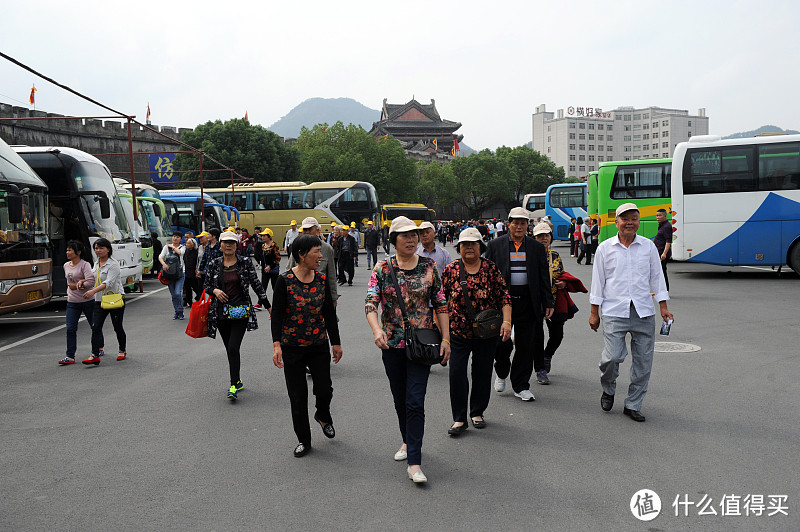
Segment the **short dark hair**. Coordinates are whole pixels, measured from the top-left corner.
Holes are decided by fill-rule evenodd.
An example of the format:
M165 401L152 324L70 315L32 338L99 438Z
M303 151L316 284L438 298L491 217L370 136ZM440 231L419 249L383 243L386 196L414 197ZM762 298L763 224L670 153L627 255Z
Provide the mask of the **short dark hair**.
M174 231L172 235L172 237L178 237L183 238L183 233L179 231Z
M583 224L584 221L582 217L578 217L576 221L577 224Z
M663 213L665 216L667 213L666 209L662 208L661 208L657 210L657 213Z
M102 247L108 249L108 256L111 257L113 253L113 249L111 244L109 240L105 238L100 238L93 243L93 248Z
M71 240L67 242L66 247L68 249L72 249L75 253L79 254L82 259L85 252L85 248L84 244L80 241L76 240Z
M397 238L400 233L398 232L394 232L396 233L390 233L389 238L390 244L394 246L396 246L396 244ZM419 241L419 231L417 230L413 230L411 231L406 231L406 233L412 233L412 232L416 234Z
M219 228L214 227L208 230L208 233L212 236L217 239L219 239L221 232Z
M309 251L315 247L321 247L322 242L321 242L320 238L314 235L304 234L295 239L292 243L291 248L291 254L296 263L299 263L302 256L306 255Z

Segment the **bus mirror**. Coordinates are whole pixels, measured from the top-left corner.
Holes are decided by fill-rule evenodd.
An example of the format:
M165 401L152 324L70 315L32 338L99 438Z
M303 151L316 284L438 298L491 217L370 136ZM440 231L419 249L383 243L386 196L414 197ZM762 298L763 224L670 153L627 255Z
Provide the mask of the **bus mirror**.
M23 203L21 195L14 193L9 193L6 198L7 199L8 213L8 219L9 223L14 224L22 223L23 219Z
M156 217L161 218L162 216L160 205L156 204L153 205L155 215Z
M110 202L108 197L102 196L98 196L97 199L99 203L100 207L101 214L101 218L106 219L111 218L110 206Z

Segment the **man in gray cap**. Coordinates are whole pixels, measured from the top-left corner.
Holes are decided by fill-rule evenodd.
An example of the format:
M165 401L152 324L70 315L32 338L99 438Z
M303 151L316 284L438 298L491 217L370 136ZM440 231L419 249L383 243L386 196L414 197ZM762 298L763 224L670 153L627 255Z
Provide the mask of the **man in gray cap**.
M318 271L326 276L326 282L330 290L335 307L337 305L338 295L336 277L336 267L335 265L332 246L324 241L322 237L321 227L318 221L313 217L306 217L302 222L301 226L303 233L319 237L321 241L321 246L322 257ZM290 254L287 269L293 268L296 264L292 256Z
M514 395L524 401L536 400L530 389L530 380L533 370L542 374L545 381L541 384L548 384L544 361L544 338L543 319L551 317L554 310L554 301L550 286L550 274L544 246L526 234L529 222L529 212L521 207L515 207L509 212L508 233L489 242L485 256L497 265L508 285L512 301L512 319L515 337L514 344L509 340L499 343L495 355L495 391L500 392L505 390L507 377L510 373ZM515 346L516 350L511 363L511 353Z
M671 323L673 316L668 310L666 302L669 298L661 267L660 256L653 241L636 234L640 225L640 213L635 203L625 203L617 208L615 221L618 231L617 235L601 243L597 250L593 267L590 294L591 313L589 319L590 329L597 331L601 322L599 312L602 308L604 347L599 365L603 392L601 396L601 409L609 412L613 406L619 367L628 354L626 336L630 333L632 362L630 373L630 383L623 413L638 422L645 422L645 416L641 414L641 406L647 390L653 361L655 337L655 321L652 292L660 308L660 314L665 322Z
M436 263L440 277L445 268L451 261L451 257L448 251L442 247L437 245L435 241L436 233L434 226L431 222L425 221L419 225L420 241L415 254L433 259Z

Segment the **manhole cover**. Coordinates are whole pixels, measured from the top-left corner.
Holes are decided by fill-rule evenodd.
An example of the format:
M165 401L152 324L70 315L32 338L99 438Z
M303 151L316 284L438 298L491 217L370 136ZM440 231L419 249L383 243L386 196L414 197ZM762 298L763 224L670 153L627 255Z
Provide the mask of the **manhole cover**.
M701 347L696 345L684 343L670 342L655 342L654 350L655 352L670 353L680 353L695 352L701 350Z

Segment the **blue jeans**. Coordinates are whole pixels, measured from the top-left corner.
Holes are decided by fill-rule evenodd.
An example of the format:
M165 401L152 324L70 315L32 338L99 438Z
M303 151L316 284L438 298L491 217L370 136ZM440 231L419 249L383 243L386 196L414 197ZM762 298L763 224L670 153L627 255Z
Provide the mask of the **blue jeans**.
M78 303L68 302L66 309L66 333L67 339L66 356L74 359L77 348L77 337L78 323L82 314L84 313L91 329L93 322L93 314L95 303L93 299Z
M407 446L407 465L420 465L425 418L424 405L428 379L430 372L430 366L407 361L404 348L392 348L387 350L382 350L382 358L387 376L389 380L395 408L403 441Z
M174 310L176 314L183 314L183 289L185 278L184 274L180 278L172 281L167 285L172 299Z

